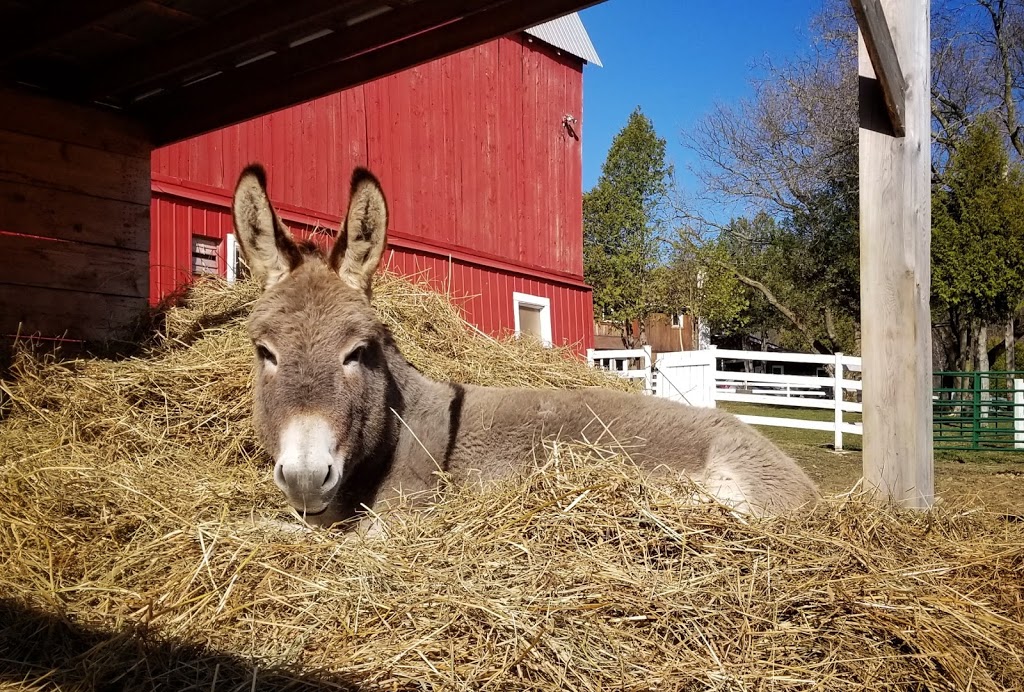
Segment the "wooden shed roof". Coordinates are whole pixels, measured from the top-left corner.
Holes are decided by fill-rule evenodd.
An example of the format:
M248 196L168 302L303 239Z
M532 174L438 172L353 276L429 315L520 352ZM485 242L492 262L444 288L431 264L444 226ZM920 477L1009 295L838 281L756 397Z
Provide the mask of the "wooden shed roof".
M142 124L158 146L327 94L537 24L593 4L599 0L551 0L528 2L517 0L88 0L60 0L44 3L33 0L0 0L0 86L34 89L61 100L119 112Z

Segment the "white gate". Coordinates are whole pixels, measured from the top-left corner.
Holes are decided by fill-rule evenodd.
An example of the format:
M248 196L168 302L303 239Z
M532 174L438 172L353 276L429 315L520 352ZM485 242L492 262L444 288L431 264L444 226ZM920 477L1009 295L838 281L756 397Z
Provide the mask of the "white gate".
M654 366L657 373L655 380L654 395L694 406L715 408L715 351L710 349L701 351L670 352L660 354Z

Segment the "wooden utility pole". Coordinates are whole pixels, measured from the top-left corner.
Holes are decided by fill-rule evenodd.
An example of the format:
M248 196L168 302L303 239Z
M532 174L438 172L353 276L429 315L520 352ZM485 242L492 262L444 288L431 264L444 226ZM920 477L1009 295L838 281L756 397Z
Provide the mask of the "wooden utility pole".
M867 487L880 499L915 508L926 508L933 502L932 377L930 302L930 164L931 148L930 107L930 45L929 0L851 0L860 26L859 74L860 112L860 214L864 456L863 471Z

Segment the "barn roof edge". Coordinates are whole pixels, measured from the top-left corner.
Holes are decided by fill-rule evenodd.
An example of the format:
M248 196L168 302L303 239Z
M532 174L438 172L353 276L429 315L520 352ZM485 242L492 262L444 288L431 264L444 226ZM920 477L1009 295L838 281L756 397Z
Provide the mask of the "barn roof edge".
M577 11L563 16L540 24L525 30L525 33L587 62L599 66L603 65Z

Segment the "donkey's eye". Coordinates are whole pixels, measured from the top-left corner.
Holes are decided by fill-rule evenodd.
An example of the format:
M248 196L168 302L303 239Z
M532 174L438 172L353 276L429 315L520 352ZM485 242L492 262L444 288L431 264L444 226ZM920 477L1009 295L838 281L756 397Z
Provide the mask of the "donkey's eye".
M259 359L263 362L276 366L277 364L277 357L267 347L261 344L256 344L256 352Z
M362 361L365 350L365 346L361 345L350 351L343 359L343 365L354 365L359 363Z

